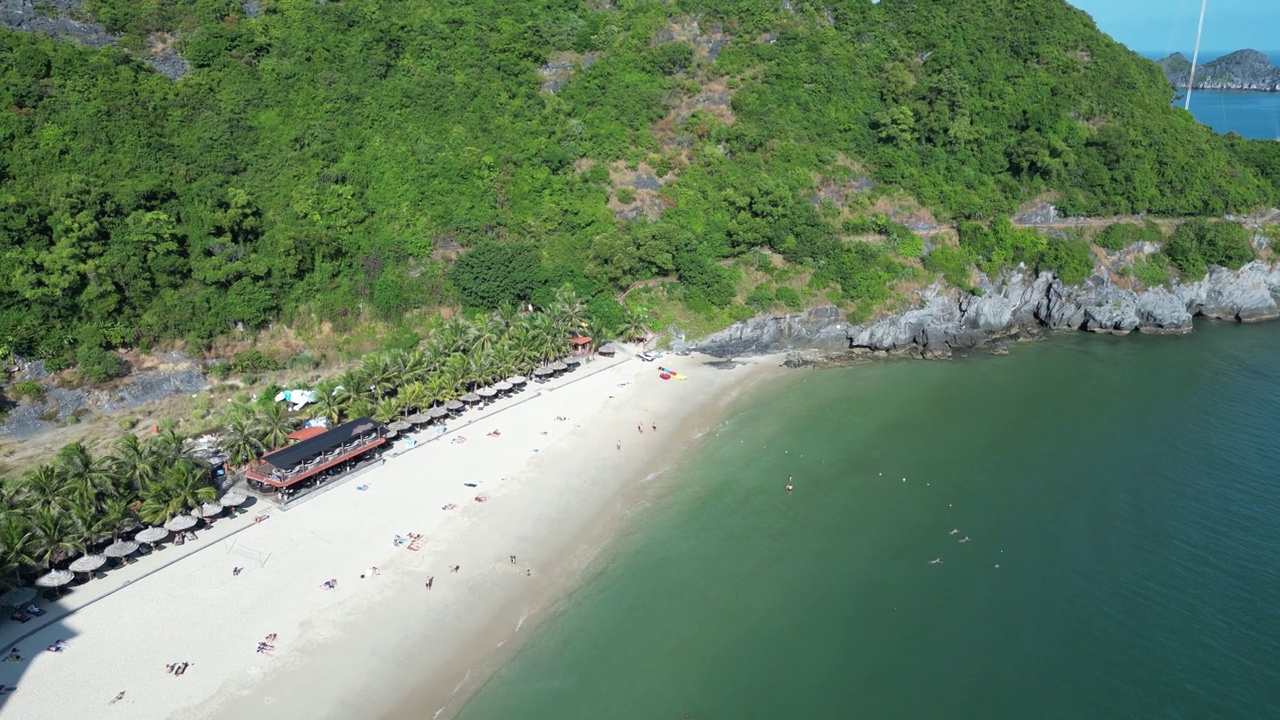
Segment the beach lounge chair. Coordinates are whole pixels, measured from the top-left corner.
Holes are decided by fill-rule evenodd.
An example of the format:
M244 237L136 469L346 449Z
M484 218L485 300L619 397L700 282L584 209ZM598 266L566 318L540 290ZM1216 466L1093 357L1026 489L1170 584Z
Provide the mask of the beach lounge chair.
M20 609L10 615L10 619L20 623L24 623L30 620L31 616Z
M34 603L26 605L25 611L30 614L37 617L41 616L45 614L45 610L36 605Z

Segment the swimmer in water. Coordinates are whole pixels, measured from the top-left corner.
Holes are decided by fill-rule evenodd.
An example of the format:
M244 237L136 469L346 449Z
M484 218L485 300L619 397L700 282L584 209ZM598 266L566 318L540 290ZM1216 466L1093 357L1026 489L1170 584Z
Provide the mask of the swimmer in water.
M954 529L948 534L953 535L958 534L958 529Z
M966 543L970 541L970 540L969 536L967 536L962 539L958 541L961 543Z
M936 558L933 560L929 561L929 564L942 564L942 560L940 558Z

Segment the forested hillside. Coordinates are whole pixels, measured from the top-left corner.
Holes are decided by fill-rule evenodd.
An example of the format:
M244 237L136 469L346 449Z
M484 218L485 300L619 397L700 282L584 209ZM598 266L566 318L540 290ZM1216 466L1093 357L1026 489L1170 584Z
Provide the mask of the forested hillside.
M183 338L198 344L236 328L254 328L302 309L342 325L369 313L391 318L413 307L545 302L566 282L585 297L611 296L635 280L676 275L672 296L696 311L735 304L736 267L719 262L768 247L811 275L810 286L864 307L885 301L894 282L936 270L961 283L967 266L1015 257L945 246L920 265L924 244L903 227L871 216L875 199L886 192L911 195L943 221L987 221L1010 213L1019 202L1049 193L1066 213L1216 215L1278 201L1280 155L1269 144L1218 137L1169 104L1173 91L1159 68L1100 34L1087 16L1059 0L672 0L263 1L246 7L226 0L90 0L84 9L122 38L121 47L94 50L18 33L0 34L0 348L61 363L93 360L105 349ZM131 57L158 43L172 45L191 63L192 72L174 83ZM1080 263L1079 248L1048 247L1032 259L1047 265ZM1002 226L970 237L1003 238Z

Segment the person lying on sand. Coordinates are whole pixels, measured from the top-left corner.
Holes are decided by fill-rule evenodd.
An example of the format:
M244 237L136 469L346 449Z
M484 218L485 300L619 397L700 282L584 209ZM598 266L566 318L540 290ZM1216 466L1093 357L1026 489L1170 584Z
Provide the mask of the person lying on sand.
M495 429L486 435L489 437L494 437L496 438L501 436L501 434L499 430Z
M120 691L108 704L113 705L117 702L123 699L126 691Z

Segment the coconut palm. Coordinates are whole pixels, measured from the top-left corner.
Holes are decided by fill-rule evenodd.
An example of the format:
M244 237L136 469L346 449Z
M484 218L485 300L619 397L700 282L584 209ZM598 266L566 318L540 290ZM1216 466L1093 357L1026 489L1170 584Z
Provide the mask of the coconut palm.
M25 568L38 566L39 562L37 554L37 539L28 518L10 517L0 523L0 568L5 574L12 573L15 580L19 580L19 573Z
M117 494L135 494L156 478L157 465L140 439L132 433L127 433L115 443L109 459L111 469L117 489Z
M114 543L122 533L131 529L136 523L136 518L128 502L122 498L113 498L105 501L98 507L91 528L95 537L103 539L110 538Z
M259 456L264 450L263 446L258 442L255 429L250 420L236 417L226 424L226 431L221 440L222 449L226 451L233 466L242 466Z
M207 469L191 458L184 458L166 470L161 480L150 487L145 493L138 515L143 521L160 526L186 510L199 507L201 503L215 501L217 494L216 489L209 485Z
M585 306L581 301L576 292L571 285L566 284L557 290L551 310L552 318L565 334L576 331L587 318Z
M256 417L252 427L256 439L266 448L278 448L286 444L288 435L297 427L298 421L294 418L289 416L288 411L282 403L272 403L264 408Z
M33 554L37 565L46 570L51 569L53 564L84 551L85 539L83 530L76 525L73 515L60 508L45 507L37 510L33 517L31 527L35 536Z
M426 384L420 381L412 381L401 388L397 396L402 401L402 412L406 415L423 410L432 404L433 398Z
M55 456L55 462L64 479L63 491L72 501L76 505L91 509L96 506L99 498L114 493L115 487L107 464L99 459L93 457L88 448L81 442L77 441L61 448Z
M329 380L320 382L315 388L318 398L314 409L334 425L338 424L344 416L344 412L350 400L350 395L343 390L339 390L337 382Z
M60 508L65 506L66 499L62 491L63 485L63 476L57 467L51 463L46 463L25 474L19 482L18 491L23 503L32 509L51 508Z
M627 305L625 311L621 326L618 330L621 337L629 342L643 339L648 335L650 313L649 309L640 305Z
M147 446L159 469L162 470L187 457L186 448L186 437L171 427L164 430L150 441Z

